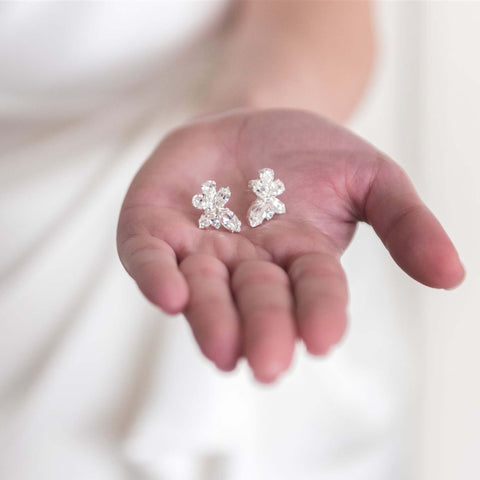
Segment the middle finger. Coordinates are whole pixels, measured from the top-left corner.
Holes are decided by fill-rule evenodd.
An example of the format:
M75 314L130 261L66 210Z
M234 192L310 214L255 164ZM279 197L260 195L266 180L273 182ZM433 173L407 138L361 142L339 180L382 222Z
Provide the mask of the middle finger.
M270 262L258 260L248 260L239 264L232 276L232 289L244 326L244 352L257 380L267 383L273 381L290 365L293 355L296 337L296 329L293 314L293 300L288 276L282 268Z

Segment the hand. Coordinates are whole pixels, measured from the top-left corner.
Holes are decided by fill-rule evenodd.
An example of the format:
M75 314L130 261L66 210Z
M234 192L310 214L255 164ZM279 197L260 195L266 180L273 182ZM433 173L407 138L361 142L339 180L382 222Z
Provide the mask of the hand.
M421 201L402 169L369 144L343 128L311 113L292 110L268 110L257 112L239 112L201 119L170 134L160 145L135 178L124 201L118 226L118 249L122 263L148 299L168 313L184 312L202 352L221 369L227 371L234 368L239 357L245 355L258 381L271 382L289 367L297 338L302 338L309 352L322 355L341 339L346 327L347 283L339 258L350 243L358 220L370 223L399 266L413 278L426 285L438 288L451 288L462 282L464 271L454 247L437 220ZM227 205L243 222L241 233L197 228L201 212L192 206L191 200L206 180L215 180L218 187L229 186L233 195ZM280 197L288 211L255 228L249 227L246 217L248 206L257 198L246 186L262 167L270 167L285 184L286 192Z

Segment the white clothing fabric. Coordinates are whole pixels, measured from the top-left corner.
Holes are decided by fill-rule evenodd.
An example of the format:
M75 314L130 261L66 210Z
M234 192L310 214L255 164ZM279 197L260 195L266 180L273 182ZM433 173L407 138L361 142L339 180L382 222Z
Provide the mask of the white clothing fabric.
M145 301L119 263L115 249L116 222L123 196L136 170L168 129L195 112L199 85L206 80L212 60L208 45L198 42L189 50L182 47L219 17L225 6L219 2L171 2L151 3L94 3L2 4L0 12L0 478L20 480L108 480L131 479L192 480L208 479L247 480L263 479L400 480L407 477L405 413L408 409L409 354L405 340L408 333L392 309L395 299L384 263L386 257L368 229L362 227L345 262L350 275L352 324L346 342L325 360L309 357L300 345L292 370L275 386L263 387L255 383L244 363L232 374L223 374L201 356L184 319L164 315Z

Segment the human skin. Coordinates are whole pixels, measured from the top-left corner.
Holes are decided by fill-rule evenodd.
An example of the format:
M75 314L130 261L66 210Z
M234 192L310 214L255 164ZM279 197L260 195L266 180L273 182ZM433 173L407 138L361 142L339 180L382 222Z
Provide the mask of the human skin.
M367 85L375 59L375 41L371 3L362 0L324 1L281 0L277 1L239 1L233 2L230 21L224 22L220 35L222 43L210 95L205 106L207 111L220 111L234 107L268 108L287 107L312 110L340 123L346 121L353 112Z
M454 247L439 223L419 198L406 174L394 163L369 144L345 129L315 114L296 110L265 110L230 113L202 119L176 130L163 140L135 178L125 199L119 221L118 248L123 264L148 299L168 313L184 312L202 352L222 370L231 370L241 355L245 355L257 379L263 382L274 381L290 364L298 334L312 354L324 354L341 339L346 327L347 281L339 259L349 244L358 221L370 223L397 263L413 278L431 287L452 288L463 280L464 272ZM256 228L244 224L240 233L231 233L225 230L201 230L196 226L200 213L191 204L192 195L199 193L202 180L215 179L218 186L229 186L233 193L228 205L243 221L254 196L247 188L247 183L262 167L272 167L287 189L281 197L287 207L287 212Z
M352 239L357 222L364 221L371 225L399 266L417 281L434 288L451 288L462 282L464 271L454 247L439 223L420 199L404 171L373 146L323 115L338 121L348 116L365 85L365 74L362 69L349 103L341 94L350 91L355 82L337 89L338 102L332 99L325 103L320 95L314 104L324 115L297 109L269 109L275 95L270 91L267 101L251 83L246 84L245 95L234 95L234 99L255 97L254 108L230 111L203 117L176 129L164 139L133 180L121 210L117 242L121 261L147 298L169 314L183 312L204 355L224 371L232 371L241 356L245 356L257 380L267 383L275 380L290 366L297 340L303 341L311 354L322 355L341 340L347 323L348 287L340 259ZM214 179L218 186L229 186L233 194L227 205L244 222L240 233L212 229L200 230L197 225L201 212L192 206L191 197L200 191L201 182ZM288 211L255 228L248 227L246 214L255 197L247 188L248 180L257 177L258 170L269 166L285 184L286 192L280 197ZM301 107L306 97L295 95L293 91L278 102L291 107ZM285 55L273 63L291 62L291 56ZM253 2L270 6L278 2ZM257 78L268 76L266 69ZM242 45L241 56L247 58ZM318 71L312 66L312 77Z

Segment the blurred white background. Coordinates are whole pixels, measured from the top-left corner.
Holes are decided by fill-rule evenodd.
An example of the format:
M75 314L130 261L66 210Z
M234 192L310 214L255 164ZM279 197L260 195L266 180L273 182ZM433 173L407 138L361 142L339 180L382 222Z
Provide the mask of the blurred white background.
M173 68L169 50L212 15L218 6L199 0L197 6L147 2L137 9L133 3L51 3L46 6L2 4L0 11L0 72L1 210L0 373L1 387L0 476L19 480L67 478L83 480L123 478L129 468L131 478L215 478L199 468L233 458L241 446L263 459L271 456L283 478L293 478L280 461L292 455L292 468L324 472L329 480L359 478L399 480L480 479L480 390L478 377L480 325L477 301L480 290L479 218L480 200L479 136L480 132L480 2L378 1L379 62L368 94L350 126L405 167L424 198L452 236L467 270L467 280L457 291L434 291L415 283L399 270L367 226L362 226L345 258L352 293L350 330L344 343L325 361L299 354L292 370L278 385L264 390L253 383L244 364L233 375L222 375L200 355L183 320L163 317L141 297L120 266L114 248L115 222L121 200L132 175L164 133L195 109L189 102L196 78L192 71L209 69L209 51ZM406 437L411 452L403 452Z
M479 305L480 283L480 57L480 2L443 1L377 2L377 14L380 39L380 60L369 96L351 126L381 148L406 168L429 206L439 218L455 242L467 271L466 282L457 290L449 292L432 290L415 286L393 266L391 272L398 286L398 297L403 300L404 316L419 325L417 347L421 372L419 397L422 407L418 429L418 448L416 458L415 477L420 480L480 479L480 312Z

